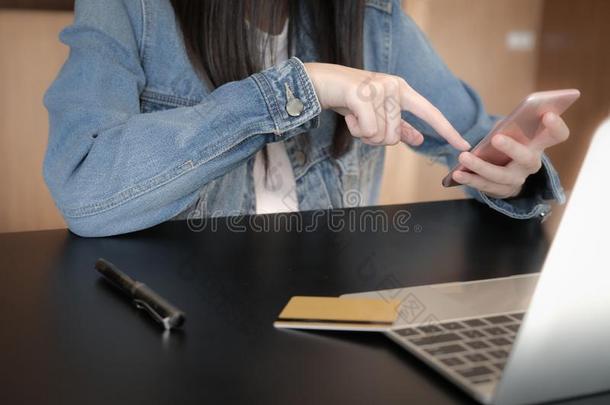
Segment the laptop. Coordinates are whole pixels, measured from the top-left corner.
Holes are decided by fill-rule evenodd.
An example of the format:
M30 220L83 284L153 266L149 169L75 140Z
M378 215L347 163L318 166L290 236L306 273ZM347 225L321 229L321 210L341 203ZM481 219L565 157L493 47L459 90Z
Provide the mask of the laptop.
M496 279L432 285L345 295L349 297L400 299L400 317L392 327L382 332L399 345L422 360L483 404L528 404L579 396L610 390L610 214L608 209L610 202L607 155L610 150L610 118L600 127L593 139L541 273ZM415 323L413 313L421 314Z

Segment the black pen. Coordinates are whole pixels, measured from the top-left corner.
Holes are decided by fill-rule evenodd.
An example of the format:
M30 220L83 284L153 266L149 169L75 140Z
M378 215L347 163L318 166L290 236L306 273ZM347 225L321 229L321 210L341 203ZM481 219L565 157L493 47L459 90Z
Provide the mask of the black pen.
M144 284L132 279L121 271L113 264L101 258L95 262L95 268L109 281L130 297L131 297L137 308L146 310L155 320L163 325L166 330L178 327L184 323L185 319L184 313L171 304Z

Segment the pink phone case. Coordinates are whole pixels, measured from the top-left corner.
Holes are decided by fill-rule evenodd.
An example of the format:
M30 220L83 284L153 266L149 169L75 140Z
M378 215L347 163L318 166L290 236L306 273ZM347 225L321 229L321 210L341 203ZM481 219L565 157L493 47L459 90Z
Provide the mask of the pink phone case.
M492 137L496 134L501 133L527 145L535 135L541 123L542 116L548 112L552 112L558 115L563 114L580 96L579 90L573 89L566 89L533 93L526 97L511 114L498 122L492 129L471 151L477 156L486 161L502 167L512 160L507 156L493 147L491 143ZM445 177L442 181L443 186L449 187L461 185L453 180L452 175L456 170L471 171L458 164Z

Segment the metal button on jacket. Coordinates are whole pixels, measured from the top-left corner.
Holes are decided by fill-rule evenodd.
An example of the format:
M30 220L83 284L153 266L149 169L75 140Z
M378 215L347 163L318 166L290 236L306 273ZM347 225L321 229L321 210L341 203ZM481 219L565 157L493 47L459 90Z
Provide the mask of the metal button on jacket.
M285 107L288 114L293 117L297 117L300 116L304 109L304 105L300 99L296 98L287 83L285 83L286 96L287 102Z

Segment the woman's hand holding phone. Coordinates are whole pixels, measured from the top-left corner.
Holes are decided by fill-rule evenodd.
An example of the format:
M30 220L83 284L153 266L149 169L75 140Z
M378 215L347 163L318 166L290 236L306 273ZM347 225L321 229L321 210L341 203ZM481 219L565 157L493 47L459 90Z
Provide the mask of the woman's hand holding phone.
M333 64L315 63L306 63L305 67L316 91L319 100L323 109L331 109L344 116L348 128L353 136L359 138L365 143L375 145L393 145L402 141L415 147L423 142L423 135L401 118L401 111L409 111L426 122L450 144L459 150L469 150L470 146L453 127L438 109L408 85L404 79L391 75L366 71Z
M462 152L459 157L463 169L453 171L449 178L460 184L470 186L494 198L509 198L519 194L528 176L539 171L542 165L542 155L545 149L567 140L570 132L560 115L550 111L542 116L542 124L528 143L523 144L501 133L495 134L491 139L492 146L512 160L507 165L497 165L484 160L469 151L470 146L453 127L438 109L413 89L400 77L361 70L333 64L315 63L306 63L305 67L313 84L323 109L331 109L344 116L348 128L353 136L359 138L365 143L375 145L393 145L402 142L415 146L423 143L423 135L400 117L400 111L409 111L426 122L451 145ZM570 94L573 99L565 107L569 106L580 94Z
M492 145L513 160L505 166L499 166L485 161L470 152L464 152L459 155L459 162L473 173L460 170L454 172L452 177L458 183L472 187L494 198L509 198L519 194L528 176L538 172L542 165L541 157L545 149L567 140L569 136L569 129L561 117L555 113L549 112L542 117L542 125L527 146L513 139L500 133L495 135L492 139Z

